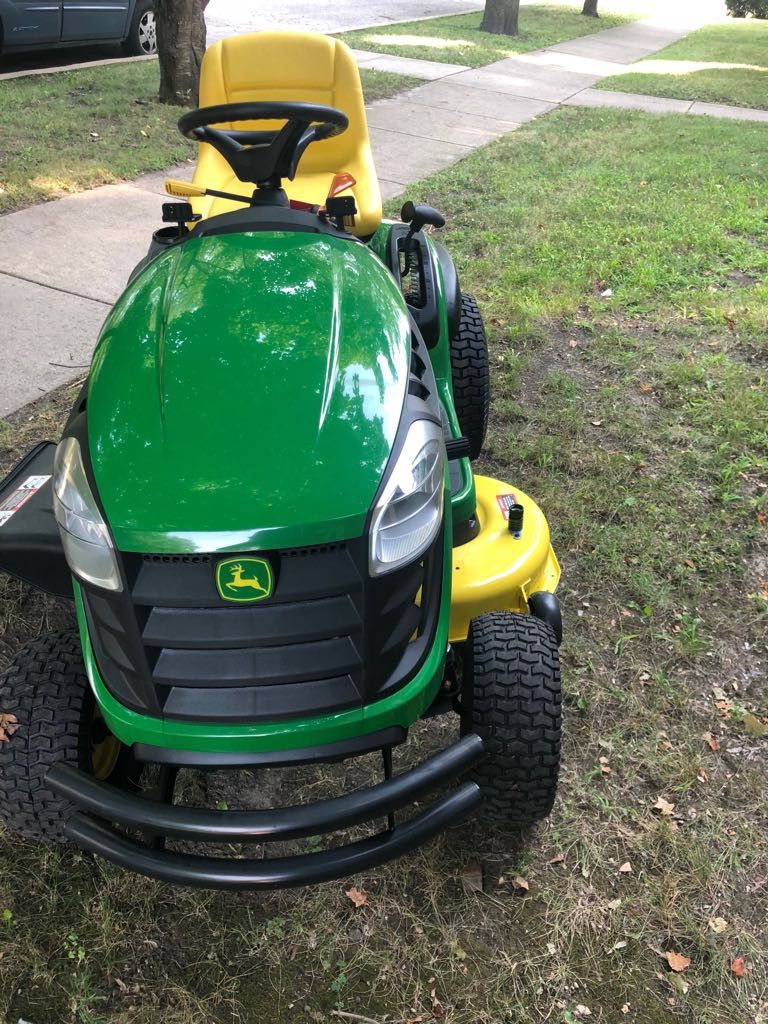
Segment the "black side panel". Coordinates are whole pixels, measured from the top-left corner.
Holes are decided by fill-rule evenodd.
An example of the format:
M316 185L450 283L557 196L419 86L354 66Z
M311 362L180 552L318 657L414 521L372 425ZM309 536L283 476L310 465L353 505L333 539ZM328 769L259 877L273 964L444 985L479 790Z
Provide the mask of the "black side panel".
M449 337L453 337L458 329L461 313L461 293L458 276L452 258L443 245L431 238L434 255L423 232L418 232L413 236L411 256L407 264L407 274L403 273L403 248L409 225L395 224L390 231L387 252L388 265L403 293L412 315L428 347L432 348L438 343L440 331L440 313L438 301L437 263L442 271L448 320Z
M56 596L73 599L71 575L65 560L58 529L53 512L51 482L56 444L44 441L18 463L0 485L0 570L12 575L38 589Z
M443 245L433 240L433 244L442 273L444 287L448 321L449 337L453 338L458 329L461 315L461 291L457 272L452 258Z
M439 342L440 322L434 262L425 236L422 231L415 233L407 254L404 248L409 229L407 224L394 224L390 230L387 247L387 260L389 267L403 294L410 311L428 348L432 348Z

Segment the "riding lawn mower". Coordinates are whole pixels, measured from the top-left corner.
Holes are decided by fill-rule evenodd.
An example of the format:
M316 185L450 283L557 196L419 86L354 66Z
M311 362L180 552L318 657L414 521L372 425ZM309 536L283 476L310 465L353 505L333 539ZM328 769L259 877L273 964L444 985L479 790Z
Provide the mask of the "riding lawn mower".
M486 433L489 401L488 353L481 314L474 299L462 293L452 259L434 235L444 218L432 207L405 203L400 221L383 220L357 64L343 43L323 36L267 32L217 41L205 52L199 108L183 115L178 126L200 151L193 182L168 181L162 226L104 324L90 370L58 443L38 444L0 484L0 568L47 593L74 600L78 629L29 641L0 684L0 709L10 727L0 747L0 816L9 830L31 841L71 842L136 872L184 885L255 889L315 883L364 871L413 849L476 811L499 827L522 828L548 815L556 796L560 741L558 566L543 513L519 488L472 473ZM340 796L292 806L231 810L173 802L180 769L253 771L344 761L349 788ZM458 738L439 753L398 773L394 764L416 721L444 713L458 716ZM355 758L381 757L381 782L354 789ZM295 855L253 858L247 849L272 842L295 843ZM209 856L202 843L235 851L229 856Z

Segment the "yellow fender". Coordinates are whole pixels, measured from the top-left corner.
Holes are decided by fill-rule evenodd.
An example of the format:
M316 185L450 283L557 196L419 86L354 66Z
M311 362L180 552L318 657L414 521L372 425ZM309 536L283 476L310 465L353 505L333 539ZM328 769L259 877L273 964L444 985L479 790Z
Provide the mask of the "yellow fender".
M470 621L475 616L492 611L528 612L528 597L539 591L554 592L559 581L561 569L550 542L550 533L546 518L534 501L520 490L502 482L476 475L477 516L481 530L473 540L453 549L452 591L449 639L453 644L466 640ZM520 538L509 533L505 503L511 496L524 507L523 529Z

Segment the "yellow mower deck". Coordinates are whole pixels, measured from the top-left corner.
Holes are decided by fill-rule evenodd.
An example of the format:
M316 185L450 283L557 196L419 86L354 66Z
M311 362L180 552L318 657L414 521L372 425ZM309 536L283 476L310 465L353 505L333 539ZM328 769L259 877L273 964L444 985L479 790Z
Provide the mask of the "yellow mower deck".
M473 540L453 549L452 594L449 638L452 644L466 640L470 621L474 616L493 611L528 612L528 599L531 594L543 591L555 592L560 576L560 567L550 543L549 527L543 513L533 500L518 489L491 478L476 475L477 515L481 530ZM503 509L504 499L510 495L524 507L523 531L518 538L509 532L506 513Z

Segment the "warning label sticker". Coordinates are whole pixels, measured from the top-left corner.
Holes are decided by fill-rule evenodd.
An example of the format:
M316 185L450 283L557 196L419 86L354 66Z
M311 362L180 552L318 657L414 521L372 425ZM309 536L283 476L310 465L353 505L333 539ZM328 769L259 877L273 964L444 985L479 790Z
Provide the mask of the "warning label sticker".
M511 493L496 495L496 500L505 519L509 520L509 511L512 506L517 504L517 500L515 495Z
M4 526L16 512L38 491L42 488L47 481L51 479L51 474L30 476L8 496L0 501L0 527Z

